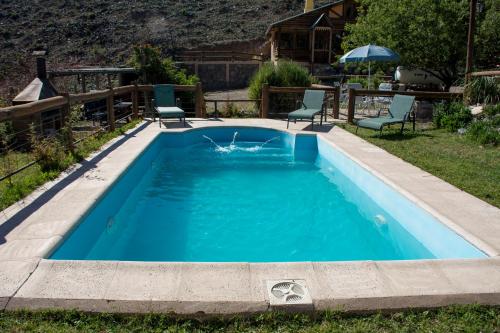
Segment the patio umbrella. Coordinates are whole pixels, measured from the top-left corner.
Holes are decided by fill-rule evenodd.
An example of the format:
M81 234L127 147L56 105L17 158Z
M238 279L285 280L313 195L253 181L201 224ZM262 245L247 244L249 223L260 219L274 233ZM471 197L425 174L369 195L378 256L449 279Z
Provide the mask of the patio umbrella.
M360 47L359 47L350 51L340 58L340 63L353 62L368 62L369 68L368 88L370 88L371 66L371 61L383 61L387 62L392 61L397 61L401 58L397 53L385 47L370 44Z

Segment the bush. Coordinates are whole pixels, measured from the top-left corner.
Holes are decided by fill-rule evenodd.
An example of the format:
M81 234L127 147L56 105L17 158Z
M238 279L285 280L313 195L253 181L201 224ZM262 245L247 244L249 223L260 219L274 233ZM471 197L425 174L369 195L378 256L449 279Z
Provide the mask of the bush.
M500 84L497 78L493 77L476 77L471 79L465 87L464 93L469 104L474 104L478 103L491 104L500 103Z
M460 128L464 128L472 121L473 117L470 109L461 102L453 102L451 103L447 103L439 104L435 107L434 112L433 119L434 123L437 128L444 128L451 132L455 132Z
M494 123L494 121L490 120L479 120L471 123L467 130L466 135L470 140L484 145L488 144L493 145L498 145L500 142L500 133L498 127L499 125Z
M298 64L291 61L279 61L276 65L270 62L264 64L255 75L251 78L249 86L249 95L250 99L260 99L261 97L262 88L263 84L267 84L271 86L286 87L308 87L317 82L316 80L305 68Z
M170 58L163 59L159 49L150 45L144 45L142 46L135 46L133 50L133 54L129 62L139 73L141 83L148 84L168 84L193 85L200 81L196 75L187 75L185 71L176 67L174 61Z
M224 118L247 118L258 117L258 113L254 108L248 109L242 108L239 106L233 103L226 103L223 108L221 112L221 116Z
M488 105L484 107L483 112L486 116L490 117L494 117L498 115L500 115L500 104L495 104L497 105Z
M30 127L30 137L32 152L35 159L43 172L56 171L60 171L65 169L70 164L69 157L63 144L57 137L49 137L41 138L37 135L33 126Z

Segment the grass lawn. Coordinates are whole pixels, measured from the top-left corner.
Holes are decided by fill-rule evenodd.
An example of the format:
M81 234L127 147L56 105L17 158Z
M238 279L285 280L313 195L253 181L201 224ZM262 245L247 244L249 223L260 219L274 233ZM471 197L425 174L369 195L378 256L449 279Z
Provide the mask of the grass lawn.
M414 133L406 130L402 136L398 130L394 128L385 130L380 138L377 131L360 128L357 135L412 164L481 199L495 206L500 208L500 147L488 146L483 146L470 141L466 138L457 134L438 129L419 129ZM339 125L354 134L356 129L354 125Z
M89 314L73 311L13 312L0 312L0 332L6 332L159 332L295 332L445 332L500 332L500 307L473 306L456 306L426 311L399 312L391 314L351 315L341 312L326 312L318 313L313 316L301 314L268 313L245 318L212 319L203 321L176 318L168 315L156 315L152 314L142 315Z

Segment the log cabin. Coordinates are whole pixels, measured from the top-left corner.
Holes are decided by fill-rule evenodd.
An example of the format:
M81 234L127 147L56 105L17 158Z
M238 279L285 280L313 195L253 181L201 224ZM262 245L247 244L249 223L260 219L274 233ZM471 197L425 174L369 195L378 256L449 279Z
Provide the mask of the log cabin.
M270 57L271 61L275 62L280 59L287 59L304 64L310 68L314 75L317 65L329 65L335 60L335 56L343 53L341 47L342 38L345 33L345 27L346 23L351 23L355 21L357 14L356 5L354 0L338 0L314 9L314 0L306 0L304 13L281 20L270 25L266 32L266 37L267 41L270 46Z

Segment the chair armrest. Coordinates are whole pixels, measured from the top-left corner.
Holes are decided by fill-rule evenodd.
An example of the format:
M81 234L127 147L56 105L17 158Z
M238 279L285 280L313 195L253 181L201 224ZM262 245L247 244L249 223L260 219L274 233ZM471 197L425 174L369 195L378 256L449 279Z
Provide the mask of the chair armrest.
M390 109L387 107L382 107L380 108L379 109L377 115L377 117L380 117L380 114L384 111L385 111L392 117L394 116L390 113Z

